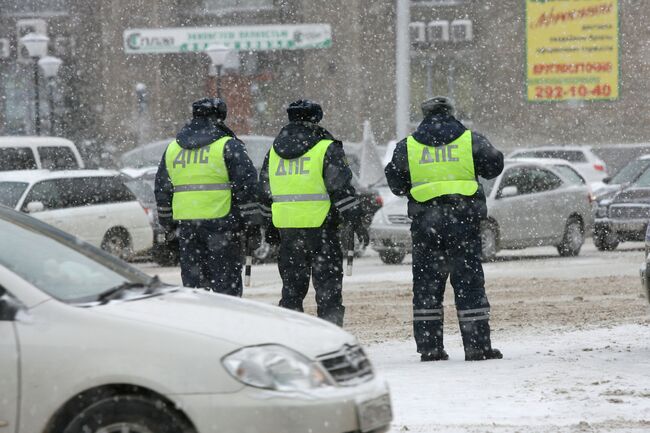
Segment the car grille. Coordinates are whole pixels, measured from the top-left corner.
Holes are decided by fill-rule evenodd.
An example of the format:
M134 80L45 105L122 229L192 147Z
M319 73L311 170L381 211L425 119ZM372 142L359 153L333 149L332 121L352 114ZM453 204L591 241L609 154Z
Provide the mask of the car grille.
M371 380L374 376L371 364L365 353L361 347L356 345L352 346L346 345L340 350L336 352L323 355L318 357L318 360L329 373L338 385L351 386Z
M387 217L389 221L390 222L394 224L409 225L411 224L411 220L408 216L404 215L396 214L392 214Z
M613 219L650 219L650 206L636 205L611 205L609 211L609 217Z

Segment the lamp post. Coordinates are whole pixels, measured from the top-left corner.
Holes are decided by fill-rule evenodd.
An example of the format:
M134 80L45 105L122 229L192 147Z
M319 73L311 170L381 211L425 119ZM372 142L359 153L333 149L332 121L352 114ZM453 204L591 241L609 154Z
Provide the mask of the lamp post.
M26 49L29 55L33 60L34 87L35 93L35 101L34 105L35 109L35 131L36 135L40 135L40 104L38 59L39 59L47 54L47 48L49 40L47 36L37 33L30 33L20 38L20 41Z
M47 80L48 94L49 119L50 127L50 135L54 135L54 111L53 107L54 103L53 92L53 83L54 79L58 74L59 69L62 63L62 60L56 57L50 56L46 56L38 59L38 64L43 72L43 74Z
M209 46L205 51L210 58L211 62L209 74L211 76L216 76L216 97L221 98L221 71L227 60L228 56L231 52L231 49L223 45L214 44Z

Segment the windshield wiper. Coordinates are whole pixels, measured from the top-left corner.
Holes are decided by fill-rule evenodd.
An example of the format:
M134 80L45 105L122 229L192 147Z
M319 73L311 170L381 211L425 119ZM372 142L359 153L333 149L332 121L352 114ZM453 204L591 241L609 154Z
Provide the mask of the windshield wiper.
M119 285L109 289L103 292L97 296L96 301L103 304L115 299L119 299L124 292L132 289L143 288L147 289L142 294L147 295L152 294L157 288L161 286L161 283L157 275L148 282L135 282L127 281Z

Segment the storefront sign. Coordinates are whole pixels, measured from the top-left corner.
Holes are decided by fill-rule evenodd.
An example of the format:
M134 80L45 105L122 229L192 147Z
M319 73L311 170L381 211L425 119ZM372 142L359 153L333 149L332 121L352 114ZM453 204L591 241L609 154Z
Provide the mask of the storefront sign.
M292 50L322 48L328 48L332 44L330 24L302 24L300 25L270 25L219 27L194 27L151 29L128 29L123 32L125 54L132 54L201 52L213 44L223 45L237 51Z
M616 100L619 94L619 41L618 0L526 0L527 58L527 96L529 101L590 100Z

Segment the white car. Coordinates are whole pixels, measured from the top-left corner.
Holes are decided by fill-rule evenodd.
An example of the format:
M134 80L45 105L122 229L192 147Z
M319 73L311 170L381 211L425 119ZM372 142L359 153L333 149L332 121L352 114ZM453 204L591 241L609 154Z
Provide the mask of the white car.
M561 159L571 163L580 173L589 184L600 185L604 179L608 177L607 170L605 162L596 155L590 146L549 146L547 147L540 147L523 149L515 151L508 155L508 159L521 158L536 158Z
M84 163L74 143L67 139L57 137L37 136L0 136L0 171L17 170L47 169L54 170L64 170L84 168Z
M0 172L0 204L28 213L37 218L125 259L149 250L153 244L153 232L147 211L140 204L134 195L125 185L118 172L106 170L72 170L68 171L28 170Z
M355 337L328 322L286 309L195 289L166 286L123 262L67 234L25 215L0 206L0 239L12 248L0 248L0 430L9 433L116 433L313 432L317 433L386 432L392 417L388 387L377 375Z
M561 256L578 256L586 235L593 228L592 197L591 190L584 179L571 164L563 160L543 159L506 160L503 174L492 180L480 179L486 196L488 211L488 218L481 227L483 260L493 260L500 249L516 249L534 246L550 245L556 246ZM385 263L400 263L412 249L410 229L411 221L407 213L407 200L403 198L384 205L376 214L370 228L371 244Z

